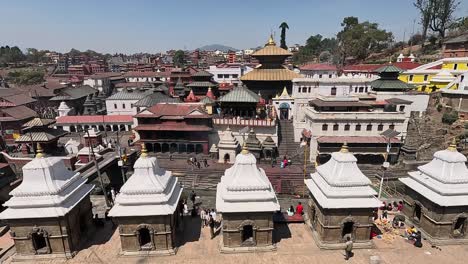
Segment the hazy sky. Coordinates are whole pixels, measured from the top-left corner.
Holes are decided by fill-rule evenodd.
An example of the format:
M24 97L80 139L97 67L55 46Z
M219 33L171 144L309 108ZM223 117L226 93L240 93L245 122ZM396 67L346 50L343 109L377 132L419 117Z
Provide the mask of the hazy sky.
M170 1L146 0L80 0L76 1L66 0L16 0L0 2L0 45L17 45L23 49L30 47L54 50L64 52L74 48L81 50L91 49L101 52L115 53L156 52L171 49L194 49L207 44L221 44L240 49L264 45L272 29L278 41L280 35L279 24L285 20L291 29L287 32L287 41L289 45L296 43L303 44L310 35L319 34L327 37L334 36L341 28L340 24L345 16L357 16L362 21L366 20L379 23L381 27L393 32L397 40L401 40L406 29L406 40L412 30L413 20L416 19L415 31L419 30L417 10L412 5L413 0L328 0L324 1L266 0L233 1L215 0L174 0ZM461 1L462 3L457 11L457 16L468 15L468 1Z

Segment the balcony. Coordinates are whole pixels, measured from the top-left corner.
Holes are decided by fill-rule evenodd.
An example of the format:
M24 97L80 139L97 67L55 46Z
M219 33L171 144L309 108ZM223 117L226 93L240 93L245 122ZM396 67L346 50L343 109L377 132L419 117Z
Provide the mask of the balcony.
M213 120L213 124L216 125L222 125L239 126L260 127L271 127L276 126L276 120L260 119L246 119L234 118L236 117L230 118L214 117Z
M399 121L403 122L405 119L405 112L383 112L377 111L355 112L321 112L317 111L311 107L305 108L305 113L308 118L313 121L320 121L318 120L326 121L328 120L337 122L340 121L376 121Z

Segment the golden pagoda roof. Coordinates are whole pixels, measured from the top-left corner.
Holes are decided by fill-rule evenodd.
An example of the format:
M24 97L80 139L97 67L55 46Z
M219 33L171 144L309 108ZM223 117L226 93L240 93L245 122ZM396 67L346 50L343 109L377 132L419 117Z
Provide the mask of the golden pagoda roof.
M242 76L240 77L241 81L291 81L295 78L299 78L303 77L303 76L295 72L285 68L281 69L268 69L256 68Z
M270 34L270 37L268 41L265 45L265 47L251 54L251 56L292 56L292 53L280 47L276 46L276 44L274 41L272 36Z

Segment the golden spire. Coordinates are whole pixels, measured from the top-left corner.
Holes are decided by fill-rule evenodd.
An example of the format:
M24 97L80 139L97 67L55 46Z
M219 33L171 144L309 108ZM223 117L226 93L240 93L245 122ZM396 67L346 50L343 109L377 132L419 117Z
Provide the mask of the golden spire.
M273 38L273 36L271 33L268 41L266 45L264 46L276 46L276 44Z
M36 154L36 156L34 157L38 158L42 158L46 155L43 154L43 150L41 144L39 143L37 143Z
M447 149L447 150L452 151L457 151L457 147L456 138L453 138L452 142L451 143Z
M141 153L140 157L146 158L148 156L147 154L147 150L144 142L143 144L142 142L141 147Z
M341 153L347 153L349 152L347 144L347 142L345 141L342 146L340 150Z
M289 97L289 96L286 86L284 86L282 93L280 96L281 97Z
M249 151L247 147L245 142L244 141L242 148L241 154L245 154L244 155L249 153Z

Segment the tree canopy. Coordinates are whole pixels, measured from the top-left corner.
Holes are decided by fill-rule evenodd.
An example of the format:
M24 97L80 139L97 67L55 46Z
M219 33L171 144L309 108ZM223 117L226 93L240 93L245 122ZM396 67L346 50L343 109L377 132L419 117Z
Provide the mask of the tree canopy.
M184 66L186 61L185 58L185 54L183 50L177 50L174 54L173 58L173 62L175 66L179 67L183 67Z
M25 60L25 56L21 50L16 46L10 48L7 44L7 46L1 46L0 49L0 64L15 63L17 63Z
M40 84L44 82L44 73L43 71L35 70L25 70L21 71L15 71L9 72L7 78L9 82L19 85L27 85Z
M324 38L319 34L309 37L306 42L306 45L299 50L300 51L293 55L293 59L296 64L301 64L315 60L317 58L323 62L320 58L326 58L326 61L331 61L333 58L333 54L335 54L337 45L337 40L334 38ZM320 55L327 51L328 56L324 55Z

